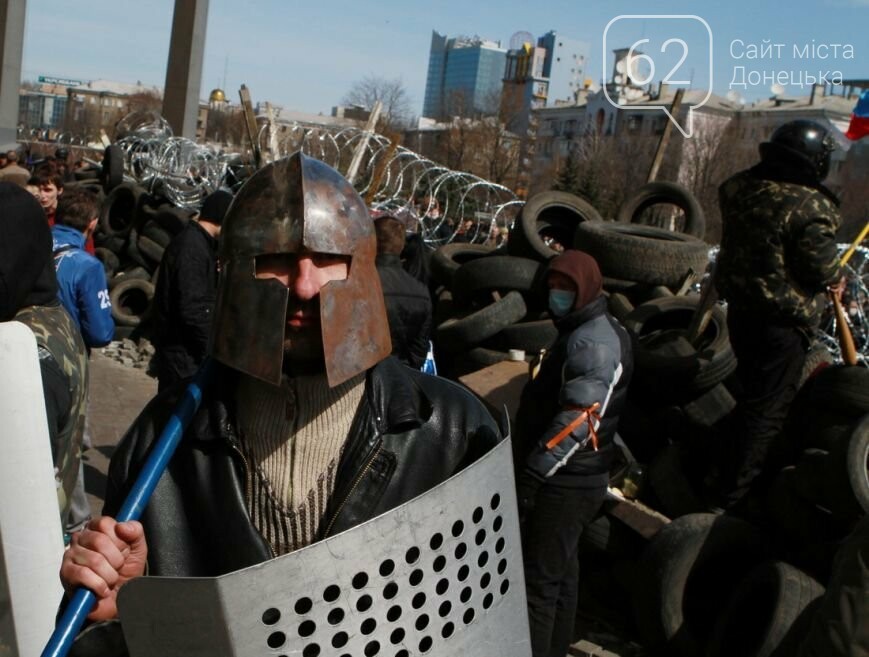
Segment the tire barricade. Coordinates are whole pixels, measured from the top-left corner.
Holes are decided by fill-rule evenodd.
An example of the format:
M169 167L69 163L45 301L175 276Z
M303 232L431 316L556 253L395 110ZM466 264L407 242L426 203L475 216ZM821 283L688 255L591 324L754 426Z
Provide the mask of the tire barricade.
M622 636L632 636L659 655L681 656L739 654L748 657L780 657L793 654L820 617L824 591L836 577L836 549L869 510L869 368L834 365L829 348L818 342L808 354L800 389L780 443L772 448L772 479L743 509L722 514L714 496L722 454L738 440L736 358L729 342L725 303L714 303L707 327L691 341L688 330L699 304L699 283L716 251L703 241L703 210L684 189L659 182L640 189L619 211L619 221L606 221L568 194L548 192L528 201L514 224L506 248L454 243L435 251L431 259L435 305L435 350L442 373L454 378L510 358L510 350L524 349L527 361L554 342L558 331L547 311L544 275L547 261L568 244L591 253L601 265L609 310L629 330L634 350L634 374L618 429L623 446L611 471L611 487L621 489L633 468L636 500L673 520L650 539L643 538L617 515L602 515L588 529L580 544L581 563L591 565L580 579L580 595L612 611ZM660 202L680 207L684 215L667 230L649 222L648 208ZM625 620L625 600L630 601L635 614Z
M175 207L164 198L152 194L136 183L113 180L114 184L106 194L101 187L94 187L90 178L70 184L94 189L98 193L101 203L99 218L94 236L96 255L102 262L106 273L116 328L116 334L123 337L147 335L150 329L149 322L156 278L163 252L171 240L189 221L195 212Z

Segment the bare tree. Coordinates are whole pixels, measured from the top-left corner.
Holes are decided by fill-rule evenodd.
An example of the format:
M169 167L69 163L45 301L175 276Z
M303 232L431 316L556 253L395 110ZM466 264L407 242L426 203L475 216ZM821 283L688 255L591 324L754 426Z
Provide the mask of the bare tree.
M150 111L160 113L162 112L163 99L156 91L146 90L126 96L126 111L130 113L142 111Z
M205 136L207 140L216 142L230 146L242 146L247 138L247 129L243 112L235 109L215 109L209 112Z
M407 125L412 114L410 97L401 78L390 79L372 74L354 83L341 102L346 105L356 105L371 111L377 101L382 101L381 115L379 123L379 131L393 131Z
M678 178L695 196L703 209L706 219L706 240L712 243L720 241L722 228L720 211L718 203L718 188L726 179L750 165L753 157L753 151L747 151L736 137L738 130L737 122L729 118L709 117L697 123L693 136L689 140L681 136L681 160L678 167Z

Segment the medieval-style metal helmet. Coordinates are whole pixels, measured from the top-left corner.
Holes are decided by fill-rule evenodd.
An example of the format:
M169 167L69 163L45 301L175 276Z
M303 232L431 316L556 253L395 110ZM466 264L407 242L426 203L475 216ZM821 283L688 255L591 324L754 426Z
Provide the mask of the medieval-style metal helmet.
M391 351L390 333L379 278L375 267L376 239L372 222L362 199L346 179L326 164L298 152L258 170L239 191L224 220L219 245L221 272L213 330L212 355L220 362L277 386L281 379L289 290L277 281L256 278L256 256L271 254L315 252L350 256L348 278L329 282L319 292L320 321L326 372L330 387L338 385L388 356Z

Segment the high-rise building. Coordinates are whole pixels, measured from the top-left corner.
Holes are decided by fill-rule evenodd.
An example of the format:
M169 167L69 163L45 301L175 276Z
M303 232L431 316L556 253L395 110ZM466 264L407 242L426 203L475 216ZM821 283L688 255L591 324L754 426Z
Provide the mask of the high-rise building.
M553 106L559 101L575 102L576 94L584 87L584 82L587 72L589 44L581 41L566 38L551 31L538 38L537 46L546 50L546 57L543 69L543 77L548 78L548 90L546 106Z
M500 42L489 41L476 37L459 37L449 38L433 30L423 110L423 117L442 119L455 115L468 115L497 112L504 73L507 51L500 47Z
M523 133L527 130L530 111L562 104L574 104L579 93L585 86L585 68L587 60L588 45L583 42L565 38L551 31L538 38L535 46L531 33L517 32L511 40L511 48L508 52L501 105L501 114L511 131Z

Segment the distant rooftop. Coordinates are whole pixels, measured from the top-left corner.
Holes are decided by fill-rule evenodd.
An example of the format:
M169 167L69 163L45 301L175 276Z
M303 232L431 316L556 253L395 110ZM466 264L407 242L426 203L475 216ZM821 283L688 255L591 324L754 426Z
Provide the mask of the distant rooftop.
M95 80L70 88L76 90L89 91L101 93L110 93L120 95L131 95L139 93L152 93L162 97L162 89L156 86L150 86L144 85L140 82L133 84L126 83L107 80Z

